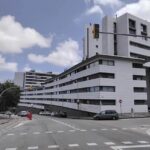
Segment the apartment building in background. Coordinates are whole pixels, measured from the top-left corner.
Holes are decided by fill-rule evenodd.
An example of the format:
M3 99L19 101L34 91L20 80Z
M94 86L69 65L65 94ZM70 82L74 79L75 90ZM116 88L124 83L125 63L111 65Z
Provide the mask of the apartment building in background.
M22 89L26 89L35 88L41 86L45 81L46 80L55 76L56 75L51 73L53 72L44 73L40 72L37 72L33 70L25 72L16 72L15 75L14 79L14 83L20 87Z
M148 104L150 107L150 69L143 65L149 61L150 53L149 49L150 45L150 39L146 38L148 37L150 32L150 24L149 22L127 13L121 16L117 17L104 17L101 24L91 24L86 27L85 31L83 53L83 61L60 74L56 76L45 81L44 85L40 89L29 91L22 91L20 99L20 106L26 106L31 104L40 105L50 105L61 106L66 108L70 108L90 112L94 112L96 113L102 110L110 109L114 109L118 112L128 113L135 112L148 112ZM127 36L114 34L112 33L129 34L133 36ZM137 37L136 35L141 35L141 37Z

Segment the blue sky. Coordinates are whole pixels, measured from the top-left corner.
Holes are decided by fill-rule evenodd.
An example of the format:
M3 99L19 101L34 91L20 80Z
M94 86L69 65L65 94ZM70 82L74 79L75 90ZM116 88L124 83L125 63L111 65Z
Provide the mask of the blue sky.
M15 71L26 71L32 69L43 72L61 72L65 69L70 67L75 64L81 61L82 57L82 39L84 35L84 28L86 24L93 23L100 23L103 16L108 15L113 16L117 13L119 15L128 12L143 18L150 20L150 0L0 0L0 82L9 79L13 79Z

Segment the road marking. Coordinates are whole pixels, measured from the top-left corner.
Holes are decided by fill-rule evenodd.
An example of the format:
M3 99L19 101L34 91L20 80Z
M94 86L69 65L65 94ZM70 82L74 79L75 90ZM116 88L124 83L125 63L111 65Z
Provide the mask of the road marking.
M150 147L150 145L129 145L131 146L127 145L129 146L111 146L112 149L117 150L127 149L132 148L143 148Z
M15 128L19 127L31 121L27 120L26 120L20 123L13 128Z
M33 150L38 149L38 146L31 146L33 147L28 147L28 150Z
M69 130L69 132L75 132L77 130Z
M115 145L115 143L111 142L103 142L107 145Z
M59 133L63 133L65 131L56 131Z
M97 129L90 129L93 131L97 131Z
M84 132L88 130L82 129L79 131Z
M17 150L17 148L7 148L4 150Z
M127 128L122 128L122 130L127 130Z
M70 144L67 146L72 147L78 147L80 145L78 144Z
M141 127L149 127L150 125L146 124L147 125L141 125Z
M15 134L11 133L9 134L6 135L8 136L13 136Z
M97 143L87 143L88 146L97 146Z
M33 134L37 135L41 133L39 132L33 132Z
M19 127L23 125L23 123L20 123L13 128L15 128Z
M114 128L111 130L115 131L119 129Z
M138 143L143 144L148 144L150 142L146 141L138 141Z
M137 130L137 128L130 128L133 130Z
M105 128L101 129L103 131L109 130Z
M20 135L27 135L27 133L20 133Z
M55 148L59 148L59 145L49 145L48 148L50 149Z
M149 128L146 132L150 137L150 130Z
M126 144L134 144L130 141L124 141L121 143Z
M50 118L49 119L55 122L63 125L71 128L75 130L79 130L81 129L77 128L76 127L61 121Z
M44 133L54 133L51 131L47 131Z
M141 130L146 130L148 128L140 127Z

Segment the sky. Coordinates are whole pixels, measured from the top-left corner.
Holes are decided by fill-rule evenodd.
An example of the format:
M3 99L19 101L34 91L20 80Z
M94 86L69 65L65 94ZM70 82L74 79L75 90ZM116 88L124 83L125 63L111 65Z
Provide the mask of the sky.
M102 18L106 15L113 16L118 16L123 14L127 12L145 19L150 21L150 0L0 0L0 82L4 82L6 80L13 80L15 72L19 71L20 72L24 71L35 70L41 72L47 72L60 73L74 65L78 63L82 60L83 46L82 40L84 36L84 29L87 24L92 23L101 23Z

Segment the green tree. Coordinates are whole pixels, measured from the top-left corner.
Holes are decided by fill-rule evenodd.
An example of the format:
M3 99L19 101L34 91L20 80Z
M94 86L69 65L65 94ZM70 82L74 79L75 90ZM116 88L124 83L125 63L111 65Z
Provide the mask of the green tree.
M12 107L16 107L19 101L20 95L20 91L19 87L14 84L14 83L10 81L7 81L3 83L0 83L0 96L1 94L0 99L0 111L5 111Z

